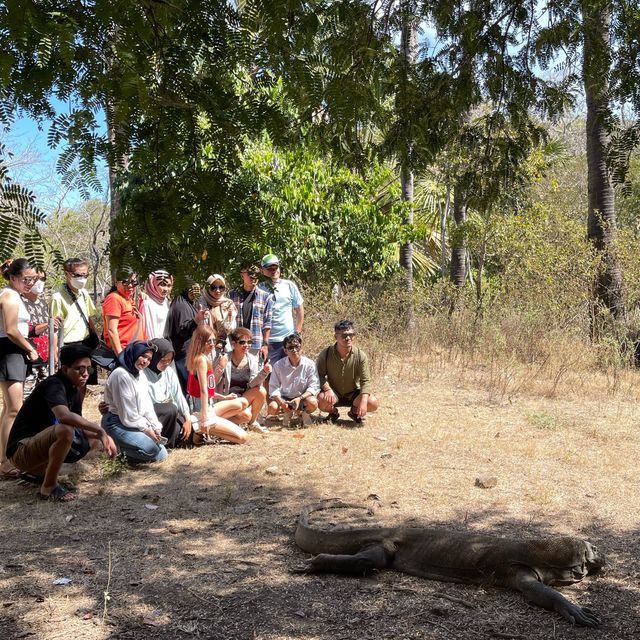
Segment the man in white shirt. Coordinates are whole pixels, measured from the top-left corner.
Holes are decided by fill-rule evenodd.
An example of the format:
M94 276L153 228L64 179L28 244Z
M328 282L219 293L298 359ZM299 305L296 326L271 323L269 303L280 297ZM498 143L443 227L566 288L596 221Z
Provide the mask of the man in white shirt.
M289 426L292 416L299 412L304 426L312 424L311 414L318 408L317 395L320 389L319 381L315 363L310 359L302 355L302 337L297 333L293 333L284 338L283 345L287 356L273 364L273 369L269 383L269 390L270 400L268 408L268 415L273 416L283 413L283 426Z

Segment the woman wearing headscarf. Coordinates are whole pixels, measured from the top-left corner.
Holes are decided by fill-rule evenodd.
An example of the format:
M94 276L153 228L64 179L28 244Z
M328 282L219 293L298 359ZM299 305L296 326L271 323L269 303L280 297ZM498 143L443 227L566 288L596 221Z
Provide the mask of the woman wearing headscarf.
M237 310L234 302L225 295L226 289L226 283L224 277L220 274L213 274L206 280L206 287L203 292L200 302L208 308L210 313L210 322L211 326L219 337L226 338L236 326L236 320Z
M150 363L156 349L155 345L145 341L133 341L127 345L118 357L118 367L110 374L105 387L104 400L108 410L102 417L102 427L113 439L130 462L141 462L164 461L167 456L167 451L163 444L164 440L161 435L162 425L155 414L149 391L149 386L146 376L140 374Z
M191 434L190 411L185 397L183 393L175 370L170 366L174 358L174 350L170 341L163 338L155 338L149 341L157 348L152 357L149 366L143 370L147 379L149 392L157 418L162 424L161 435L167 438L166 448L173 448L178 441L186 442Z
M170 305L170 301L169 297L173 286L173 278L166 270L156 270L149 275L144 285L144 294L141 296L140 307L144 320L147 334L147 338L164 338L167 334L167 322Z

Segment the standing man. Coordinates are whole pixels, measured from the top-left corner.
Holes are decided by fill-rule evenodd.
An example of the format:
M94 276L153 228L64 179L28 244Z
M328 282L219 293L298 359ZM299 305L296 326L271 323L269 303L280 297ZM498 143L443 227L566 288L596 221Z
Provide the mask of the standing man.
M318 402L320 410L329 413L328 417L333 423L339 419L338 406L350 406L348 415L355 423L362 423L369 412L374 412L378 407L378 400L370 393L370 369L367 356L359 347L353 345L356 335L352 322L348 320L341 320L334 325L336 343L320 352L316 361L321 387Z
M271 330L269 338L269 357L272 364L286 356L283 345L285 337L293 333L301 333L304 321L304 301L297 286L293 281L280 278L280 265L278 257L273 254L268 254L263 257L261 262L262 272L271 281L261 283L257 286L264 291L272 294L272 309Z
M21 478L40 485L38 497L44 500L67 502L75 499L77 495L69 487L58 483L58 475L63 462L75 462L85 456L91 448L96 447L101 443L104 451L111 458L118 452L115 443L100 426L82 417L82 391L92 370L90 356L92 350L82 345L63 346L60 355L60 370L37 385L18 413L9 435L6 453L12 464L23 472Z
M263 359L267 361L272 318L272 296L257 286L258 277L260 272L258 267L250 264L243 264L239 272L242 278L242 286L232 290L229 294L230 299L235 303L237 310L236 322L237 326L249 329L252 335L252 342L250 352L254 355L262 354Z
M67 259L63 264L65 283L54 292L50 304L50 316L61 318L63 322L63 345L83 345L93 349L99 345L98 333L93 320L96 310L94 302L85 288L89 274L89 269L87 261L78 257ZM87 384L97 384L97 372L93 371L88 380Z

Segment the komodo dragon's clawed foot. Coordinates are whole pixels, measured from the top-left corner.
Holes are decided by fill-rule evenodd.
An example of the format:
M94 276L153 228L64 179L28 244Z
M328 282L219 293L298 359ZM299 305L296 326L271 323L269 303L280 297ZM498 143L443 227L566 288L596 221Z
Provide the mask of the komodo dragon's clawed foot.
M290 570L290 573L295 574L308 574L315 573L311 560L307 560L293 566Z
M573 624L590 627L596 627L600 625L601 619L597 614L588 608L568 603L568 605L557 612Z

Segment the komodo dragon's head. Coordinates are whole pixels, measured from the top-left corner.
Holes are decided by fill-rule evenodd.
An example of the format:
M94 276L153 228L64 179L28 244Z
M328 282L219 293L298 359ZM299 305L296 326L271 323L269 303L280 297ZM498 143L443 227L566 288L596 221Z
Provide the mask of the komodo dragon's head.
M544 556L543 570L546 575L545 583L551 585L566 585L578 582L588 575L598 572L605 565L605 558L598 550L596 546L586 541L570 537L560 537L544 541L543 558Z

